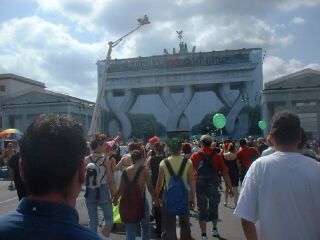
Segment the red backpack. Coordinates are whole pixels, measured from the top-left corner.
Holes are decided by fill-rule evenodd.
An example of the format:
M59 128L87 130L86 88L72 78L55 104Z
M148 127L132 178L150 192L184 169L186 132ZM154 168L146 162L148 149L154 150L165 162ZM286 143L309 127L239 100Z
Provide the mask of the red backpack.
M141 192L137 184L137 182L142 171L144 167L145 166L140 166L142 167L139 167L135 175L133 180L130 182L128 178L126 170L123 173L123 177L125 181L126 185L125 189L122 195L121 196L119 210L121 221L125 223L137 223L141 221L144 217L144 206L145 200L141 193Z

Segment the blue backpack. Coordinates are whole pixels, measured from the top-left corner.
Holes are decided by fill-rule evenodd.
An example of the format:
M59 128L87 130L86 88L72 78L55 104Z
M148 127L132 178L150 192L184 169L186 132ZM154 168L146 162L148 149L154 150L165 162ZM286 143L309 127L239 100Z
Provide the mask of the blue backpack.
M167 212L173 215L185 216L188 215L189 206L188 201L188 191L182 178L183 173L188 159L184 158L177 175L174 172L167 158L166 160L165 158L164 162L168 170L171 177L170 178L167 189L165 191L165 204Z

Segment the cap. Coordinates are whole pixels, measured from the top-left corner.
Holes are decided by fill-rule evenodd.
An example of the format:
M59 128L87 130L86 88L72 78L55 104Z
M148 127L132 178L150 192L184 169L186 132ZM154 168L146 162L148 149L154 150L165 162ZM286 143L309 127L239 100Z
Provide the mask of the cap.
M200 142L207 143L207 144L211 144L213 140L211 136L209 135L202 135L200 139Z

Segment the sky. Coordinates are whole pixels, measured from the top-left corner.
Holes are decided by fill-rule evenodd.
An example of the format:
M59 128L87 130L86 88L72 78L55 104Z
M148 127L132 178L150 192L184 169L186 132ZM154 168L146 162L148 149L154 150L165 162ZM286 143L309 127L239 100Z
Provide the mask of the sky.
M260 47L266 53L263 62L263 71L264 81L268 81L276 78L308 67L320 71L320 0L243 0L239 1L227 0L163 0L159 1L143 0L0 0L0 73L12 73L43 82L49 90L57 91L88 100L95 101L97 93L97 77L96 62L105 58L107 50L107 42L115 40L137 26L137 18L148 15L151 23L128 37L112 50L112 58L122 58L157 55L162 55L164 47L171 52L173 47L178 48L179 41L176 30L183 30L183 41L187 42L190 47L195 45L197 50L202 52L216 50L251 48Z

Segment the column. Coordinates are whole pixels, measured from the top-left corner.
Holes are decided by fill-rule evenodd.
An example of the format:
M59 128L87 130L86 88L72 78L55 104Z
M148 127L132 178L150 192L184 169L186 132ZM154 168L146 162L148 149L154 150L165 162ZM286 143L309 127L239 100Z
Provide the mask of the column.
M131 136L132 130L131 122L130 121L126 114L131 108L135 101L136 97L136 96L132 89L126 89L124 92L124 98L120 106L117 105L113 92L114 91L106 91L106 95L105 100L107 105L110 110L111 113L113 113L116 119L112 120L113 121L109 123L111 124L115 124L117 120L120 124L121 130L123 135L125 139L127 139Z
M166 105L171 113L171 114L168 119L167 124L167 131L178 131L179 129L179 122L182 117L184 113L184 111L189 104L192 99L194 92L194 91L193 87L189 85L190 86L185 86L183 90L183 95L179 102L177 104L175 101L172 97L171 92L169 87L163 87L160 92L160 96L165 105Z

